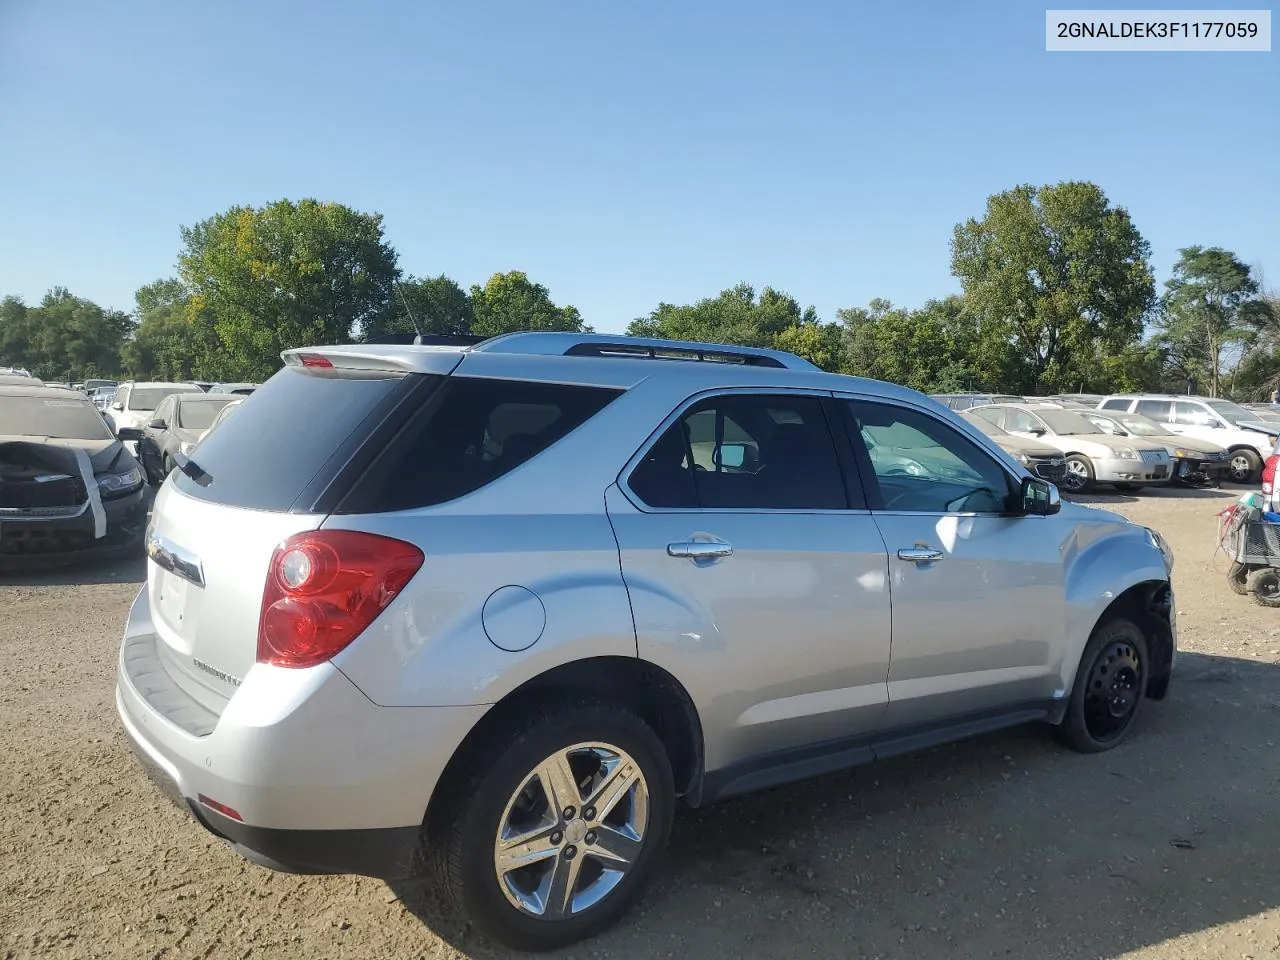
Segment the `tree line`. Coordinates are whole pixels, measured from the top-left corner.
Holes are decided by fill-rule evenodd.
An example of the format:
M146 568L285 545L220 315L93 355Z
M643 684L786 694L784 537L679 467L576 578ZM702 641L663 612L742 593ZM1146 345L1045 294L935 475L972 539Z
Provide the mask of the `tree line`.
M689 305L663 303L627 327L628 334L771 347L796 352L828 370L893 381L927 392L983 390L1030 394L1158 389L1258 397L1280 384L1280 304L1245 262L1221 247L1184 247L1162 291L1157 290L1148 244L1127 213L1090 182L1066 182L1039 187L1023 185L988 198L983 214L956 225L951 240L951 267L961 292L909 308L875 298L864 307L844 307L829 321L781 290L740 284ZM176 275L139 288L132 313L109 310L57 287L33 306L12 295L0 300L0 365L21 365L48 379L120 376L138 379L263 380L278 368L280 351L297 345L352 342L394 333L494 335L517 330L590 330L576 307L555 304L548 289L519 271L499 273L467 289L445 275L418 277L401 270L397 253L385 239L381 215L307 199L236 207L182 230Z

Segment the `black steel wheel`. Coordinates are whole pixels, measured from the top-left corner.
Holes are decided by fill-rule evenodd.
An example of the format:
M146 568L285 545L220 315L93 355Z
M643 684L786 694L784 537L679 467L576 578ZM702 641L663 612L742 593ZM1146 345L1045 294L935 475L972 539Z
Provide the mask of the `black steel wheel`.
M1273 567L1263 567L1248 574L1244 591L1251 594L1257 604L1268 607L1280 607L1280 569Z
M1085 648L1067 709L1058 733L1067 745L1081 752L1100 752L1114 748L1129 735L1146 695L1150 671L1148 648L1145 637L1136 624L1122 617L1114 617L1099 625Z

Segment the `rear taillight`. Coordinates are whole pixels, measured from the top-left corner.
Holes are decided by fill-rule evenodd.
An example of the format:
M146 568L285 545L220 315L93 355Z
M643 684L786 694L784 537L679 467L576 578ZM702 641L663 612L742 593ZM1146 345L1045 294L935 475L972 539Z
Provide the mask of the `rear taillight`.
M383 610L419 569L425 557L417 546L395 539L357 531L325 530L296 534L280 544L273 554L264 590L258 631L257 662L288 667L307 667L326 661L350 644Z
M1261 474L1262 492L1265 494L1272 494L1278 465L1280 465L1280 455L1273 454L1265 460Z

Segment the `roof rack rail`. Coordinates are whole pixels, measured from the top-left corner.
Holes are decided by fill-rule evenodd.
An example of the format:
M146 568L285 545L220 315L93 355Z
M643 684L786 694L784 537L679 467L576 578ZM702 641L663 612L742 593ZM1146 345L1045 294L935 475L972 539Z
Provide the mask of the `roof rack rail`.
M474 335L426 334L401 333L390 333L369 337L361 342L368 344L387 345L415 345L468 347L478 344L489 338L484 336Z
M531 331L499 335L476 345L472 349L483 352L532 354L552 356L580 356L710 362L802 370L818 370L814 364L790 352L732 345L589 333Z

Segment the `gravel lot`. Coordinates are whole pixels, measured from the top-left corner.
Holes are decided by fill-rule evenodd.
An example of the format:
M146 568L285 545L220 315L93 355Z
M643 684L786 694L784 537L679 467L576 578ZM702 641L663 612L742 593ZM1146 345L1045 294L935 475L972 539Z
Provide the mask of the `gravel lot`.
M1179 557L1175 577L1183 652L1169 700L1148 705L1132 742L1099 758L1066 753L1038 728L1028 728L820 779L679 816L666 867L641 907L614 932L568 953L573 957L836 957L1255 958L1280 956L1280 860L1275 855L1279 817L1280 616L1228 591L1223 558L1214 559L1215 516L1233 492L1166 493L1098 500L1165 533ZM120 630L143 573L140 562L44 576L0 589L0 955L129 958L350 958L485 957L498 955L466 931L422 919L434 915L419 891L360 878L303 878L276 874L246 863L161 799L135 766L115 719L112 683Z

